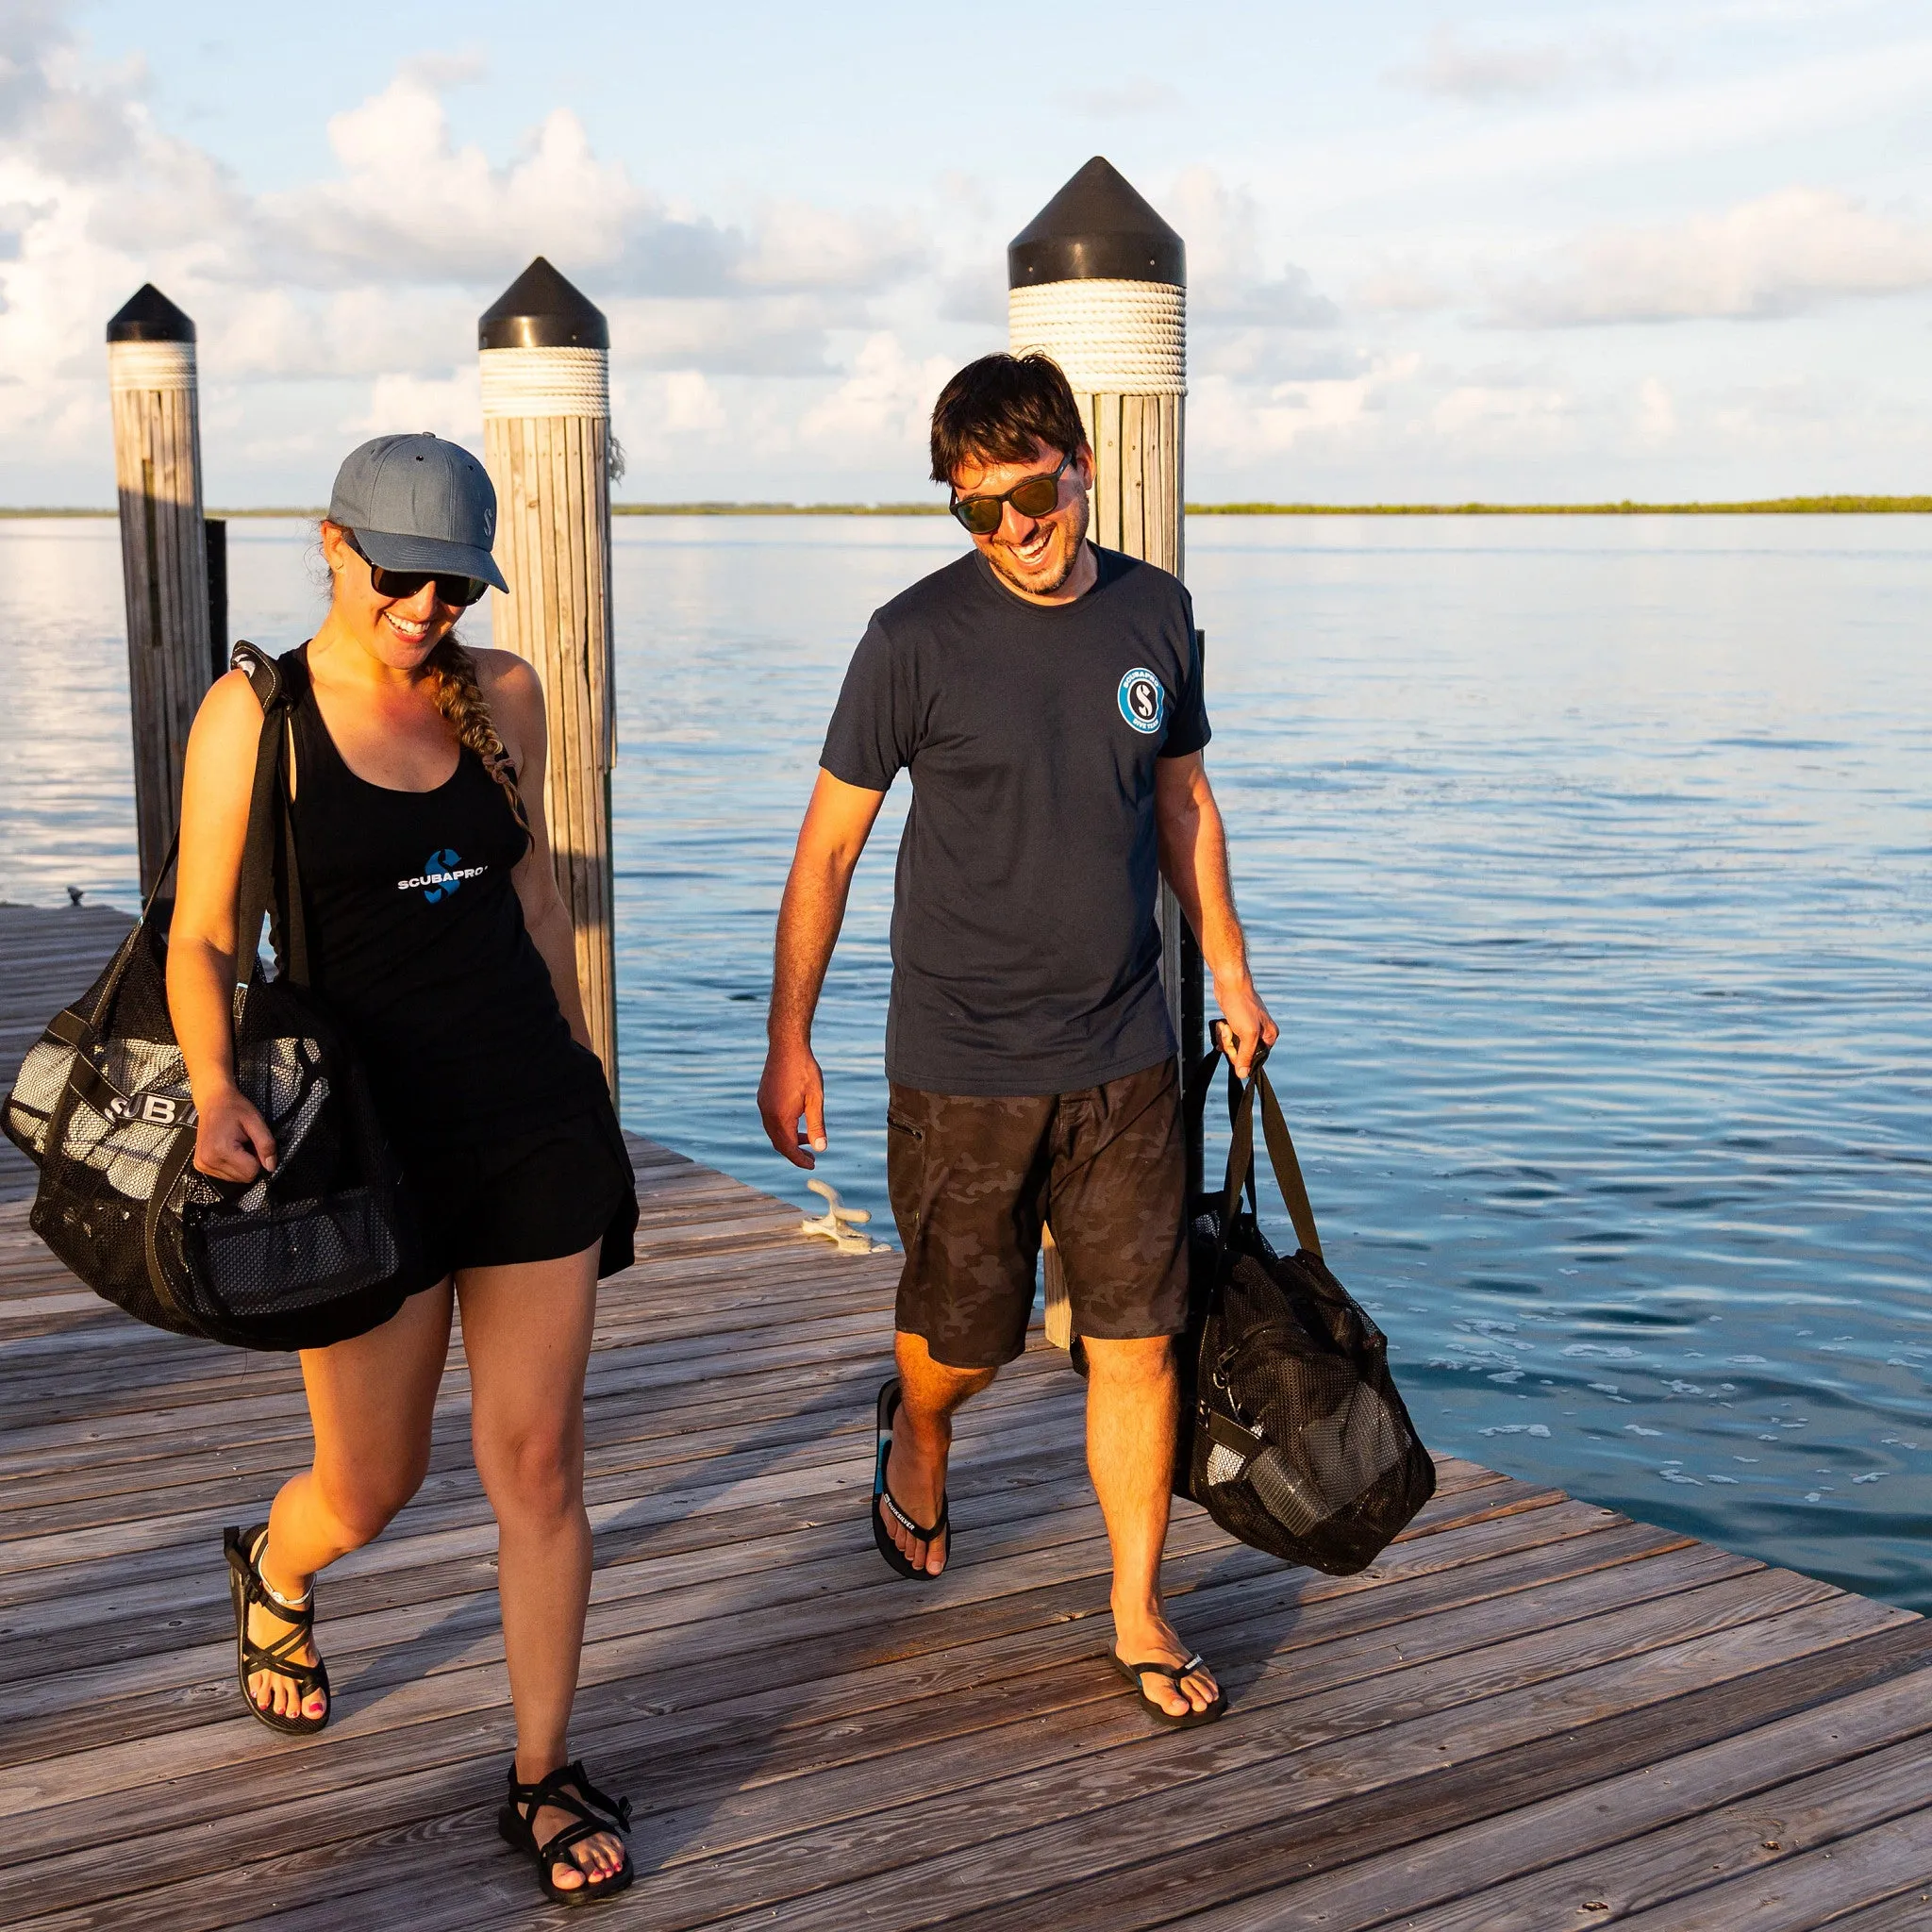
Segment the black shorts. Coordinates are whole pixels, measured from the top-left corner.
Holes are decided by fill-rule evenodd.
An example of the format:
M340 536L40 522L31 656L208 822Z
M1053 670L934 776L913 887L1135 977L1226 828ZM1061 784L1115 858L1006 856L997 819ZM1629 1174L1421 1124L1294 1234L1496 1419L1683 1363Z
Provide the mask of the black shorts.
M519 1264L565 1257L601 1241L600 1277L630 1265L637 1215L634 1173L608 1100L518 1133L472 1145L418 1141L399 1149L420 1231L422 1257L416 1286L429 1287L459 1269Z
M935 1360L958 1368L996 1367L1021 1355L1035 1291L1042 1222L1049 1222L1065 1268L1074 1328L1094 1339L1137 1339L1182 1333L1187 1322L1186 1176L1176 1062L1168 1060L1095 1088L1047 1096L956 1097L892 1085L888 1117L889 1189L905 1256L897 1300L896 1326L924 1339Z

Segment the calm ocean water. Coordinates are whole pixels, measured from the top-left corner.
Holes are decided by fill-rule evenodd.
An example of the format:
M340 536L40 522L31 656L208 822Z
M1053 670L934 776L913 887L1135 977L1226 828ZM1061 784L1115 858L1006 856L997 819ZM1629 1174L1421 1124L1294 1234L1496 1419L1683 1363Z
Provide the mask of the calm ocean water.
M1207 640L1216 776L1258 976L1287 1036L1275 1065L1335 1265L1391 1333L1396 1368L1431 1443L1916 1608L1932 1611L1932 1005L1926 976L1932 921L1932 525L1922 519L1194 520L1188 566ZM765 1188L808 1198L763 1141L754 1108L772 920L825 717L869 609L958 548L941 520L623 520L616 532L623 759L617 777L624 1110L629 1124ZM9 711L0 803L0 897L58 904L69 887L132 904L132 823L117 541L111 522L0 522L0 652ZM902 785L862 866L820 1020L834 1145L822 1172L888 1224L883 1178L885 939ZM320 604L298 525L230 525L233 627L280 648L310 630Z

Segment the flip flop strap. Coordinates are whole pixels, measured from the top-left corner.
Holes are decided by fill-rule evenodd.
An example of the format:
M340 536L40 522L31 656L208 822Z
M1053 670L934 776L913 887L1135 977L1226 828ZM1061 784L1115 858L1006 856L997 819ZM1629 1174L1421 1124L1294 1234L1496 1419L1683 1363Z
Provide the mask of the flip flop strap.
M1124 1668L1135 1674L1154 1674L1167 1677L1177 1686L1183 1678L1203 1667L1205 1660L1199 1653L1195 1653L1183 1663L1177 1666L1159 1662L1127 1663Z
M948 1527L948 1504L943 1498L937 1522L929 1527L918 1524L897 1502L882 1480L879 1492L891 1513L908 1533L921 1540L930 1541L945 1532Z

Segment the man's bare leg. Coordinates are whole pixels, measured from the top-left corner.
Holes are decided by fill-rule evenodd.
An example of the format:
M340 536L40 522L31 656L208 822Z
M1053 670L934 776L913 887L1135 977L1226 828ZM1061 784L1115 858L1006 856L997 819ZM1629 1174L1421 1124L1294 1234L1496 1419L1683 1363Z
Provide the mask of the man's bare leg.
M933 1360L924 1337L899 1330L895 1336L895 1360L903 1397L894 1421L887 1474L887 1485L899 1506L918 1523L933 1524L944 1493L952 1433L952 1416L964 1402L991 1384L996 1369L956 1369ZM936 1538L931 1544L911 1535L880 1503L878 1512L896 1546L912 1565L936 1576L944 1569L951 1536Z
M1169 1519L1170 1487L1178 1420L1179 1382L1169 1338L1112 1341L1082 1337L1090 1367L1088 1407L1088 1463L1108 1533L1113 1563L1111 1603L1116 1633L1116 1653L1124 1661L1182 1664L1192 1653L1164 1616L1159 1587L1159 1568ZM1205 1665L1175 1684L1171 1679L1149 1674L1140 1678L1144 1691L1172 1715L1181 1716L1212 1704L1218 1687Z

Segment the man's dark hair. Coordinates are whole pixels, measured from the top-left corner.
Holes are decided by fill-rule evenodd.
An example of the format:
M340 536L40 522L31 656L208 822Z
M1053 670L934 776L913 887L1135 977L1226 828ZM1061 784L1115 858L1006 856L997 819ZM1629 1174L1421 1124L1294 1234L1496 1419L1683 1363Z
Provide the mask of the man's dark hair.
M1051 358L1038 351L1018 358L1007 353L991 354L965 366L945 385L935 405L931 421L932 480L950 485L954 472L969 460L986 465L1029 461L1035 458L1037 441L1070 456L1087 444L1087 437L1066 375Z

